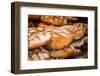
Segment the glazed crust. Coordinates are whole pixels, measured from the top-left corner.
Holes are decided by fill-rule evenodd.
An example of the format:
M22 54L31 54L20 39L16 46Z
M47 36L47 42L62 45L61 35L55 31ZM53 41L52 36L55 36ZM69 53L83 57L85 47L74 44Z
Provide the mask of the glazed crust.
M53 34L51 39L50 42L45 46L49 49L61 49L69 45L73 40L73 38L71 34L69 34L71 33L67 31L67 33L64 33L64 29L63 32L61 28L60 30L58 29L54 30L52 30Z
M41 18L40 18L43 23L49 24L53 25L60 26L67 24L67 21L65 17L59 16L41 16Z
M77 40L83 37L86 30L86 28L84 24L78 23L70 26L68 25L63 26L59 28L60 27L57 27L53 29L51 29L51 32L53 32L53 37L52 35L51 40L48 44L49 45L46 45L48 49L61 49L68 46L70 43L71 45L71 43L74 39Z

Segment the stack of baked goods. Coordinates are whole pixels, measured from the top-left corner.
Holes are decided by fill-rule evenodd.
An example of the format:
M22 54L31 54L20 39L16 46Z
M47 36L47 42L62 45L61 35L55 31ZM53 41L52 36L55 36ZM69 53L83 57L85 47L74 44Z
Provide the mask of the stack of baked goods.
M29 15L28 18L28 59L31 60L45 60L60 59L64 59L81 58L87 58L87 54L88 50L87 48L88 44L88 22L86 17L81 17L65 16L45 16L33 15Z

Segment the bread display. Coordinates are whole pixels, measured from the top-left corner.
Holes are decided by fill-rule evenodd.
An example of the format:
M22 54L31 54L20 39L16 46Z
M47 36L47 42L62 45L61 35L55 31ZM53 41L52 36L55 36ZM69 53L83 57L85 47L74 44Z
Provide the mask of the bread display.
M87 34L88 27L87 18L81 17L83 18L78 17L68 16L49 16L41 15L43 16L37 15L29 15L28 18L28 59L31 60L44 60L61 59L78 58L85 58L89 57L87 56L88 48L87 50L88 42L88 32ZM82 21L80 20L81 18L82 20Z

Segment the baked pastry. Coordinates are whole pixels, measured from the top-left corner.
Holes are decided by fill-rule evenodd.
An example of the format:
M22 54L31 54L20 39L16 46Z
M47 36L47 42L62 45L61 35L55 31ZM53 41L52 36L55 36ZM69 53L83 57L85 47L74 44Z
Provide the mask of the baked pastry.
M69 31L62 29L58 27L59 28L55 28L51 30L52 34L52 36L50 40L50 42L45 46L49 49L61 49L69 45L73 40L73 36Z
M87 45L88 41L87 43L88 39L88 37L86 36L84 37L79 40L77 40L73 41L71 45L77 48L79 48L85 45L85 42Z
M50 59L50 56L48 51L42 47L39 48L34 50L29 51L29 55L27 56L29 56L29 60L46 60Z
M49 32L37 32L35 33L31 33L33 34L29 35L28 40L28 48L30 49L34 49L47 44L50 40L51 38L51 33Z
M52 25L61 26L67 24L67 21L65 17L61 16L41 16L40 20L44 23L47 24Z
M86 30L86 26L84 24L78 23L77 24L71 25L67 25L60 27L54 27L54 28L49 30L48 28L48 30L52 32L52 36L50 42L45 46L49 49L61 49L68 46L70 44L71 44L74 39L77 40L83 37Z
M74 39L77 40L83 37L86 32L87 28L87 24L83 23L75 23L72 25L66 25L60 28L66 29L70 32L72 32L70 33L74 35Z
M76 21L78 20L78 18L71 16L66 16L67 21L71 21L69 22L73 21L71 22Z
M81 50L77 49L73 48L75 49L71 48L63 48L65 49L54 50L50 50L50 56L53 58L63 59L64 58L70 58L79 56L81 52Z
M39 31L35 33L30 36L29 37L29 48L33 49L43 45L47 45L45 46L49 49L61 49L67 46L75 39L77 39L75 40L82 38L80 37L84 36L84 33L86 29L84 25L85 24L78 23L70 26L69 25L67 26L68 25L60 27L56 27L52 26L53 27L45 26L45 28L42 27L39 27L36 29L35 30ZM40 29L41 28L41 31ZM48 42L50 43L47 43Z

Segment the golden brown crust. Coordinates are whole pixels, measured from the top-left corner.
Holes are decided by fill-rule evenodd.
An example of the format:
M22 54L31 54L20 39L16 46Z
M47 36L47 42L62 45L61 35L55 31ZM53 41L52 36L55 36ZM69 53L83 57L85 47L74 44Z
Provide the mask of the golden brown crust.
M67 30L72 34L73 34L74 39L77 40L83 37L87 30L87 24L83 23L75 23L72 25L66 25L61 27L62 29L66 29Z
M66 16L65 19L66 17L67 21L73 21L71 22L76 21L78 20L78 18L71 16Z
M83 23L75 23L72 27L68 29L68 30L74 34L74 39L77 39L75 40L79 39L84 36L85 33L87 28L87 25Z
M66 49L55 50L51 50L50 53L51 57L56 58L69 58L77 56L80 54L80 50L78 50L70 48L64 48Z
M55 33L54 32L50 42L46 45L48 49L61 49L67 46L71 43L73 39L71 35L69 34L65 35L67 36L65 37L59 34Z
M84 33L86 29L85 27L84 29L84 24L78 23L76 24L75 24L71 26L67 26L67 25L63 27L53 27L55 26L50 27L45 25L39 26L37 29L33 28L35 30L40 32L35 33L30 36L29 37L29 48L35 49L33 48L35 47L36 48L43 45L46 45L47 48L50 49L61 49L69 45L73 40L74 39L80 39L83 35L84 37ZM50 42L47 44L48 40ZM50 34L51 33L53 34ZM39 44L40 43L42 44Z
M42 32L37 32L39 33L35 33L30 36L29 35L28 42L28 48L30 49L34 49L47 44L51 37L51 33L49 32L44 33Z
M47 24L53 25L60 26L67 24L66 18L62 16L41 16L41 18L40 18L42 22L43 22Z

